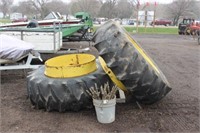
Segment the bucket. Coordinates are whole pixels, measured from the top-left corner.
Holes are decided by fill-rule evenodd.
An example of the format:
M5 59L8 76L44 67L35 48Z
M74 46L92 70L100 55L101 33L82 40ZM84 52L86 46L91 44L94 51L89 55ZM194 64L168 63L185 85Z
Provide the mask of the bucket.
M101 123L112 123L115 119L115 110L116 100L116 96L114 99L108 100L99 100L93 99L93 103L95 107L97 118L97 120Z

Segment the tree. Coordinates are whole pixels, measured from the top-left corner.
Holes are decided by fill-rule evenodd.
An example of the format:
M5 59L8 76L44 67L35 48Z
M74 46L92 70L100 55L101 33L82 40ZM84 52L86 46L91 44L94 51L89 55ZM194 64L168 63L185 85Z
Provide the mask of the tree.
M113 18L117 16L117 10L116 6L117 4L117 0L106 0L103 4L100 9L99 16L102 17L109 18Z
M99 11L100 3L98 0L74 0L71 4L71 13L73 14L77 12L87 12L92 16L94 17L95 15L96 17Z
M141 5L140 0L128 0L128 1L130 5L132 10L131 10L133 15L136 17L137 17L138 13L137 15L138 11L143 10L148 7L147 6L146 4L142 4Z
M30 0L28 1L31 5L29 6L33 6L36 11L38 11L38 14L39 12L41 16L39 16L43 19L49 12L49 10L47 6L47 3L51 2L53 0Z
M12 8L12 12L18 12L23 14L23 16L26 15L26 16L32 18L35 14L36 16L37 12L36 10L32 5L31 7L32 4L28 1L23 1L19 2L20 3L16 6L13 6Z
M122 19L123 18L130 18L133 12L132 9L132 7L128 1L129 0L120 0L117 5L117 17Z
M140 4L140 0L128 0L128 1L134 10L138 10L136 9L139 8Z
M49 11L60 12L62 14L69 14L69 9L67 4L60 0L52 0L52 1L47 3L46 6L49 10Z
M0 0L0 10L2 11L3 15L4 19L7 13L8 14L13 3L13 0Z
M169 4L167 10L169 17L173 19L173 21L174 25L178 25L178 24L180 17L195 17L195 12L197 12L193 10L197 7L196 6L195 1L193 0L177 0L173 1L173 3Z

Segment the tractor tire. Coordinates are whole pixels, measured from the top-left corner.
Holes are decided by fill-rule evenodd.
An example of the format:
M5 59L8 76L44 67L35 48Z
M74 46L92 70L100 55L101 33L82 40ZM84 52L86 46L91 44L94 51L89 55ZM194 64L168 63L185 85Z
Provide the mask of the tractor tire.
M133 45L133 42L126 36L130 37L126 31L122 28L112 21L109 21L97 30L94 35L93 40L95 42L94 47L99 51L99 55L104 59L108 66L113 72L116 76L124 85L133 98L140 103L145 104L152 104L158 101L164 97L169 91L170 93L171 88L167 80L164 75L151 59L148 56L142 48L133 40L136 45ZM157 72L152 66L145 58L143 55L147 56L147 58L156 66Z
M92 102L92 98L88 94L86 91L87 90L91 87L94 87L96 82L98 88L108 82L111 88L113 84L109 77L107 75L103 70L98 60L97 62L96 60L98 69L94 72L87 75L82 76L73 78L51 78L44 75L44 73L45 67L43 66L38 69L34 71L28 76L27 77L27 89L28 97L33 105L34 105L36 109L44 109L47 111L57 111L61 112L70 111L78 111L81 109L86 108L90 108L93 106Z
M187 26L184 32L184 35L191 35L192 33L191 34L191 29L188 27Z

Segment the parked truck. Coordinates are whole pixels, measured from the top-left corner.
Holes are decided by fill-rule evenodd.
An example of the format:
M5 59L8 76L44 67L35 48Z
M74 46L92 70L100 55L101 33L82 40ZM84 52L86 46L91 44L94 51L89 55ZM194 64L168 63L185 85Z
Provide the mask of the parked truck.
M153 21L149 24L153 26L154 25L162 25L167 26L172 25L172 21L171 20L163 19L159 19L155 20L155 22Z

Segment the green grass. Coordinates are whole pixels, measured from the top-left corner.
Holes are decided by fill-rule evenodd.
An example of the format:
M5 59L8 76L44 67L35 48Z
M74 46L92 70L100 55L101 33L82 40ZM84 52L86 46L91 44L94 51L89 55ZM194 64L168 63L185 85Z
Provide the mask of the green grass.
M146 27L146 30L145 27L138 27L138 33L144 34L142 33L153 34L178 34L178 28L170 27L154 27L156 28L150 27ZM136 31L136 27L123 27L129 32L135 33Z
M146 27L146 30L145 27L138 27L138 33L141 34L178 34L178 28L170 27L154 27L156 28L150 27ZM130 33L136 33L136 27L134 26L124 26L125 29ZM94 27L94 31L95 30L99 27Z
M11 23L11 20L9 19L0 19L0 23Z

